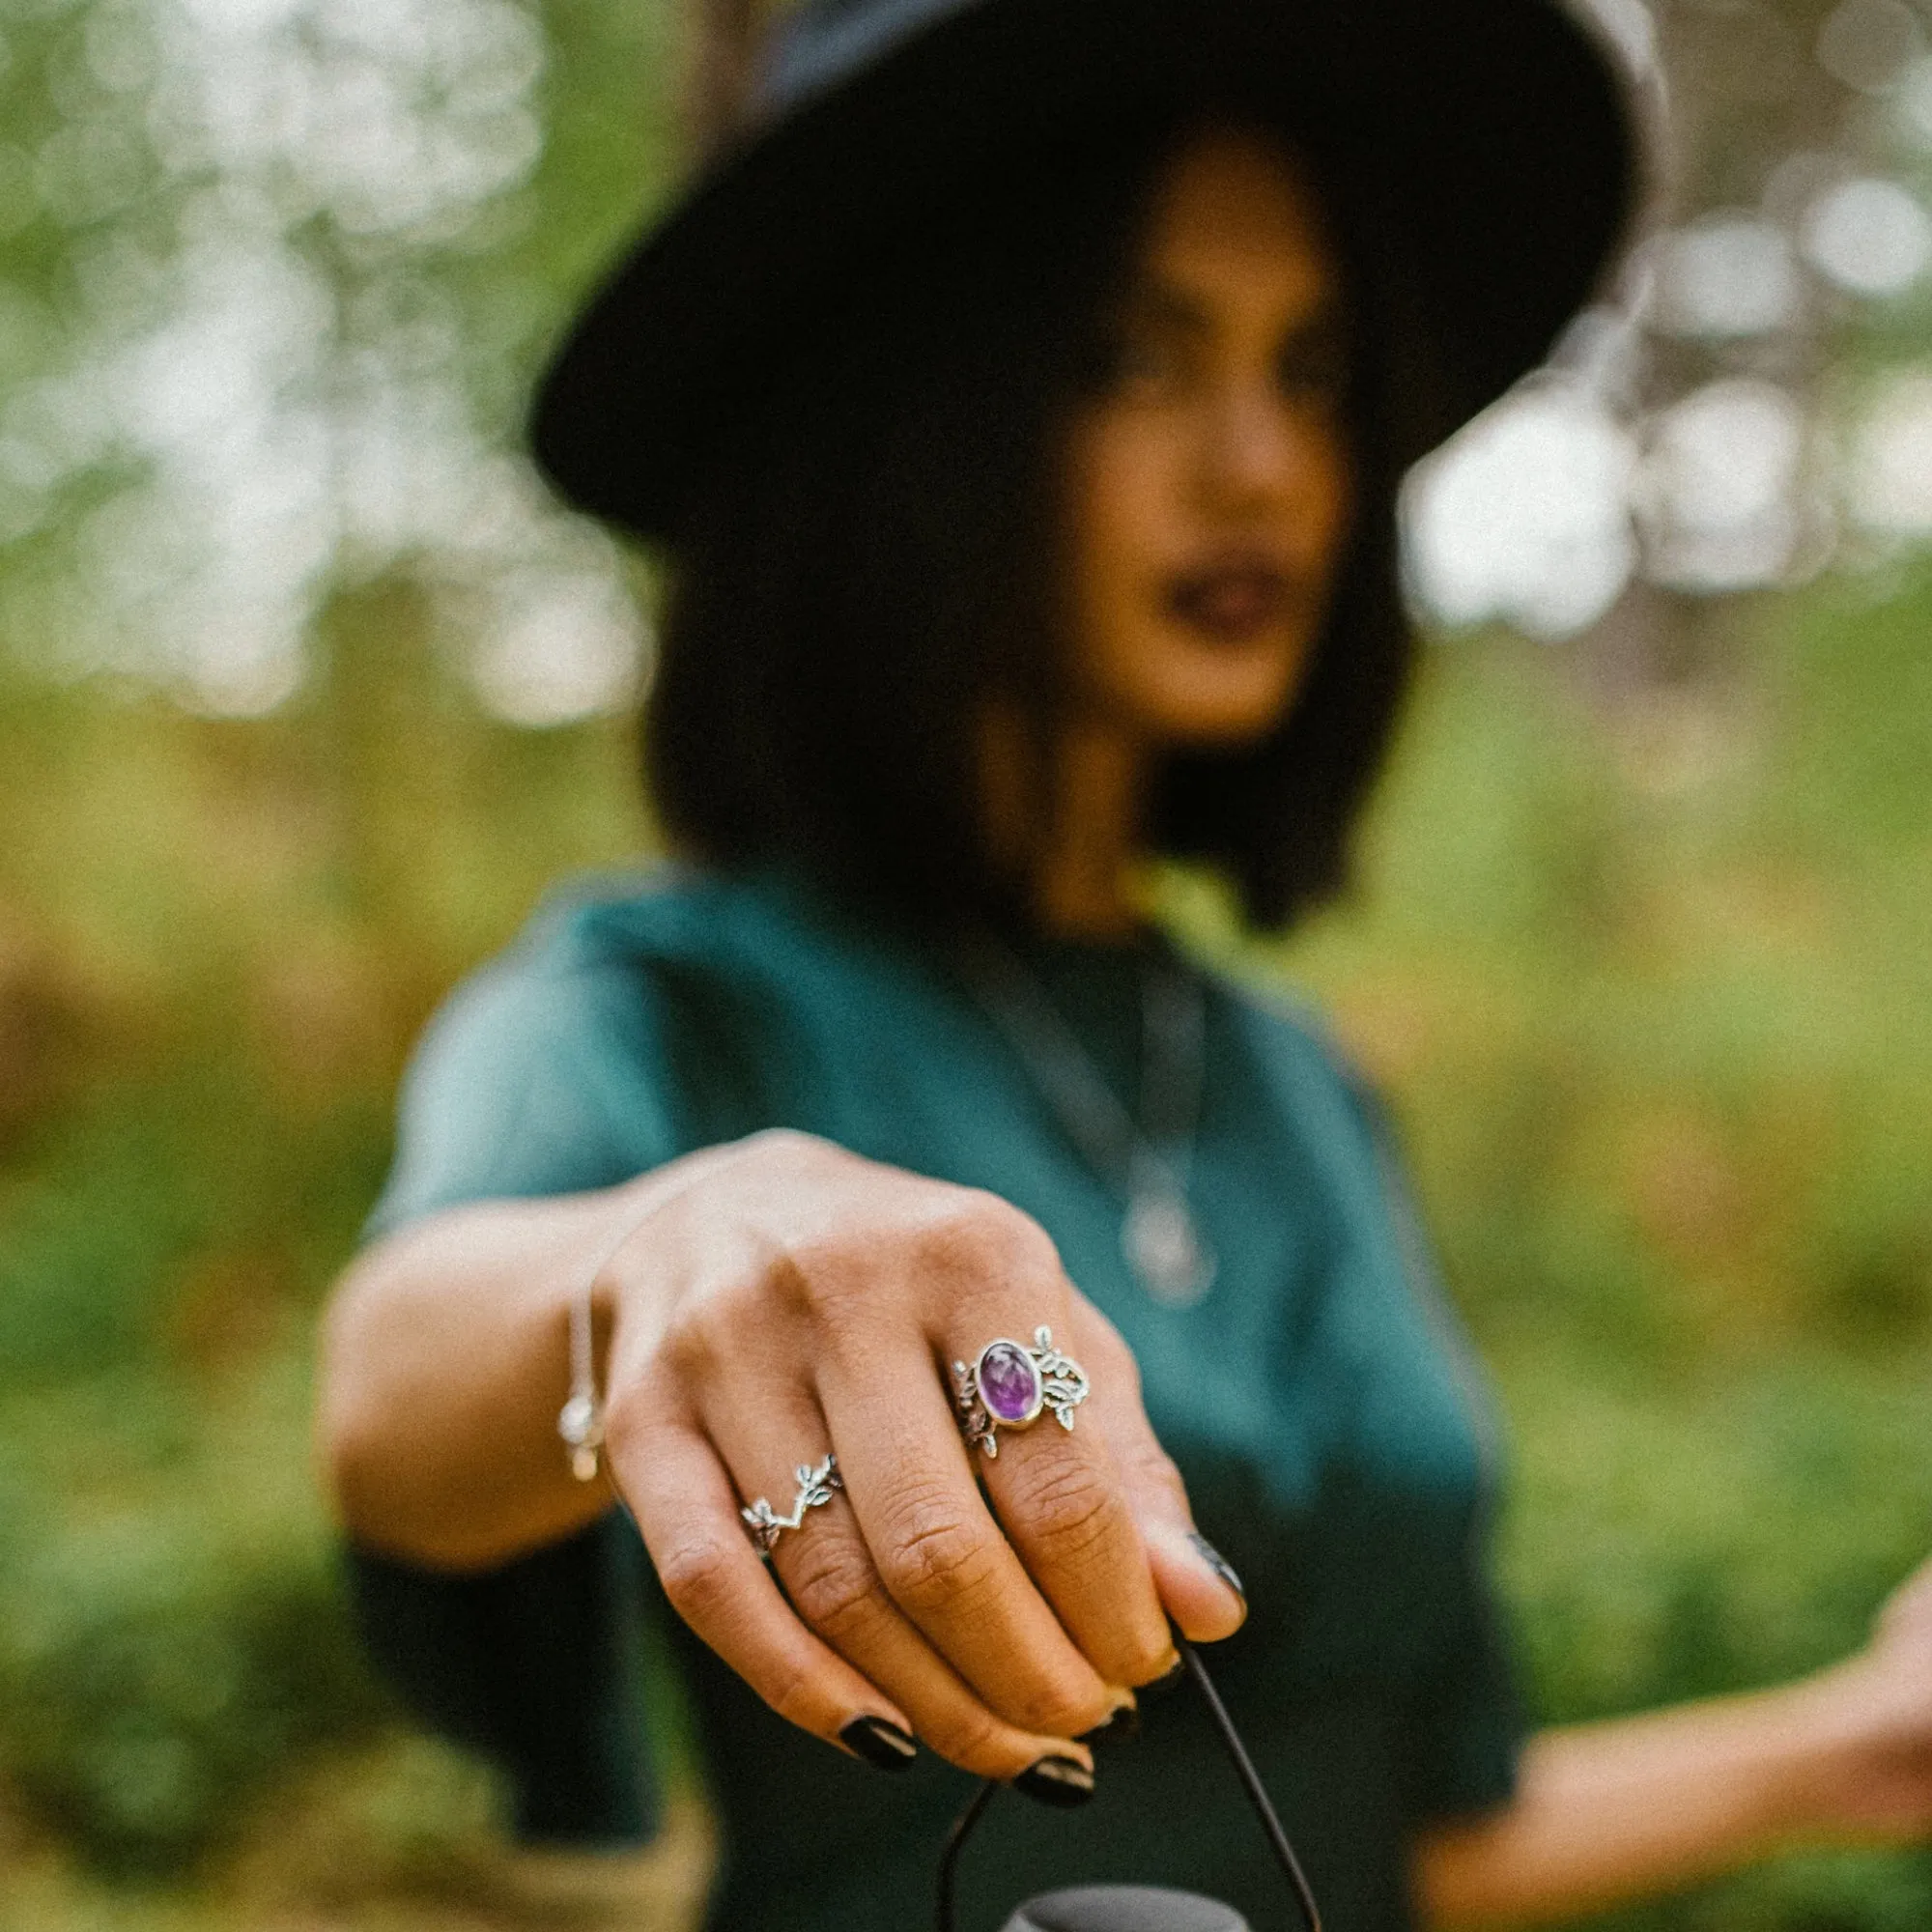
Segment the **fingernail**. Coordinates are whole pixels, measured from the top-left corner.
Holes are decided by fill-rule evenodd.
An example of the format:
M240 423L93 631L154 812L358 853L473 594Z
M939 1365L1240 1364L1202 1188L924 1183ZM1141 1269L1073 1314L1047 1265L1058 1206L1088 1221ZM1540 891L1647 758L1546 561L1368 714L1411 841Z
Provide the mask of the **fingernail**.
M1137 1739L1140 1734L1140 1721L1137 1709L1131 1703L1119 1706L1104 1721L1074 1741L1089 1747L1109 1747Z
M884 1771L897 1771L908 1768L917 1757L917 1747L913 1738L896 1725L877 1717L867 1716L853 1719L839 1733L841 1742L855 1754L870 1765Z
M1197 1531L1189 1531L1188 1536L1191 1544L1219 1578L1233 1590L1245 1607L1247 1600L1245 1590L1238 1576L1223 1556Z
M1095 1789L1093 1774L1075 1760L1049 1755L1040 1760L1012 1780L1012 1787L1037 1802L1056 1808L1075 1808L1093 1800Z

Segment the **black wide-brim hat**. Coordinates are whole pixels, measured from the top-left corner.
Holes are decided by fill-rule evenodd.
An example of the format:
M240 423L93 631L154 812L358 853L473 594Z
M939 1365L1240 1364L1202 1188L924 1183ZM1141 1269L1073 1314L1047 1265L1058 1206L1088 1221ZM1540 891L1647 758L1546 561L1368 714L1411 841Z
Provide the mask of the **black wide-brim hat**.
M959 214L1025 175L1135 120L1237 97L1320 148L1327 167L1373 178L1419 301L1410 325L1427 335L1435 401L1426 441L1448 435L1538 364L1603 275L1638 198L1638 133L1630 87L1597 32L1553 0L810 0L787 17L769 52L742 131L645 235L578 319L540 385L530 428L539 466L574 505L646 539L668 536L723 424L740 412L809 314Z

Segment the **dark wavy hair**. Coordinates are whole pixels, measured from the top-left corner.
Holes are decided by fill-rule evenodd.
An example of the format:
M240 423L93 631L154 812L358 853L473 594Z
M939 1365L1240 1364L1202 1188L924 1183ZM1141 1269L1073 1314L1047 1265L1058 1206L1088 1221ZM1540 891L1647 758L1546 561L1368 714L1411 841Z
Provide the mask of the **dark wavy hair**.
M645 772L666 831L688 853L727 868L781 865L918 921L1026 923L1025 882L1001 873L987 850L979 803L977 719L988 692L1015 700L1044 745L1064 691L1054 592L1060 554L1059 467L1069 406L1095 383L1108 327L1162 169L1195 128L1257 121L1236 106L1154 116L1069 152L1030 155L1005 183L979 182L961 213L860 260L831 264L782 366L748 380L671 542L659 669L645 725ZM1146 849L1218 868L1255 927L1279 927L1345 882L1350 831L1384 756L1414 648L1397 586L1393 506L1403 460L1427 441L1404 427L1426 414L1418 331L1402 327L1405 300L1358 166L1327 169L1304 137L1288 143L1315 179L1343 271L1351 362L1348 407L1356 498L1351 536L1327 620L1293 705L1265 739L1232 751L1178 751L1159 773L1143 831Z

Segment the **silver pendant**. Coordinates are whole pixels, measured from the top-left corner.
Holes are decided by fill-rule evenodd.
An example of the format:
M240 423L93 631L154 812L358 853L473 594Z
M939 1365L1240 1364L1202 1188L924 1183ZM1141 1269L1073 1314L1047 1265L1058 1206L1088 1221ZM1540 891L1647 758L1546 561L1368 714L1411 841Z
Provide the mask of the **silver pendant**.
M1218 1261L1183 1197L1177 1191L1146 1187L1132 1194L1122 1227L1122 1251L1140 1285L1154 1300L1169 1308L1185 1309L1198 1305L1213 1288Z

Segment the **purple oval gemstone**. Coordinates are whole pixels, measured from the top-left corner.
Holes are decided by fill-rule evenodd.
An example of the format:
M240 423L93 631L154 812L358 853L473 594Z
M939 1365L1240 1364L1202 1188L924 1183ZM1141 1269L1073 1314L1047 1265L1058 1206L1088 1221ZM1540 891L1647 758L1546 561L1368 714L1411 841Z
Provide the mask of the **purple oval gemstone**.
M1044 1395L1038 1370L1027 1352L1016 1344L1002 1340L989 1345L981 1353L977 1368L978 1387L988 1413L997 1421L1012 1425L1028 1422L1037 1414Z

